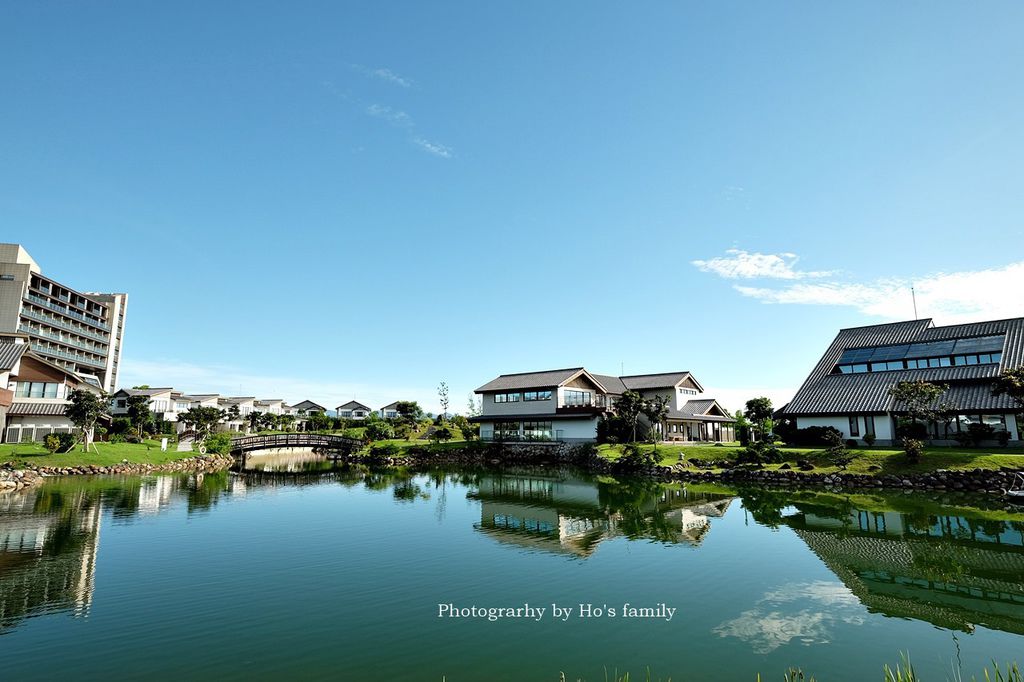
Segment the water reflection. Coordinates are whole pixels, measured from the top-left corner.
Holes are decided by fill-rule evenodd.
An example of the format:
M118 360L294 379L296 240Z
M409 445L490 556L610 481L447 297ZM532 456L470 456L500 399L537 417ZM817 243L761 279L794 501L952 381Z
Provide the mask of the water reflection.
M699 545L710 528L710 518L723 516L733 498L728 496L693 493L682 487L671 487L647 481L619 482L612 479L589 480L550 470L529 474L514 471L478 477L468 497L481 501L481 521L475 528L498 541L532 549L589 557L601 542L618 536L672 543Z
M894 511L854 509L839 511L818 505L798 504L783 520L869 610L895 616L923 620L944 628L970 632L977 625L1024 635L1024 525L1021 521L943 513L905 513Z
M756 524L786 530L778 536L798 539L825 564L831 576L793 576L740 604L713 630L718 636L745 640L757 652L766 653L790 643L825 643L843 625L855 624L872 613L922 621L952 630L971 631L978 625L1024 635L1024 515L996 508L978 508L979 497L945 506L921 496L852 496L794 491L739 490L735 494L641 480L618 480L538 467L413 471L336 467L316 456L252 462L252 468L239 472L141 477L77 477L49 480L40 489L0 495L0 633L8 631L28 616L56 612L86 615L92 602L102 523L125 524L180 508L191 514L212 514L220 504L267 489L333 486L384 495L409 513L431 513L444 522L449 497L475 505L468 518L460 505L457 525L443 528L445 533L477 533L507 547L599 562L594 556L604 541L620 538L700 548L719 534L764 533ZM740 523L717 524L725 516L756 521L746 530ZM757 553L742 558L757 562Z

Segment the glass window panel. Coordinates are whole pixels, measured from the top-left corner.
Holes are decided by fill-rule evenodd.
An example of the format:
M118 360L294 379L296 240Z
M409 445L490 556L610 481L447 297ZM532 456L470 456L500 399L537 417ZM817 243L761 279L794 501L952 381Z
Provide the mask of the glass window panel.
M851 367L853 373L863 373L868 371L868 367L867 364L856 364Z
M956 356L954 359L954 364L958 366L965 365L967 364L966 356Z
M954 341L939 341L933 342L911 344L906 356L915 358L932 357L953 354Z
M928 359L928 366L931 368L937 367L939 366L939 362L938 358L932 358Z
M990 355L986 354L980 354L978 357L979 364L989 364L991 361Z
M997 353L992 353L990 357L991 357L991 361L994 363L1000 363L1001 361L1001 352Z
M974 355L969 355L964 357L966 357L966 363L969 365L974 365L978 364L978 356Z
M942 367L947 367L951 366L951 359L948 357L943 357L939 358L939 365Z
M986 424L993 427L998 431L1001 430L1005 430L1005 425L1006 423L1004 415L982 415L981 419L982 423Z

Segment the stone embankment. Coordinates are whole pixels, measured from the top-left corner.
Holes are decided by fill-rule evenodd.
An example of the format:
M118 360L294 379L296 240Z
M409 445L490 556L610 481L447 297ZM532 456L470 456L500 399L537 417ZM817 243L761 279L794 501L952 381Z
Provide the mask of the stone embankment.
M233 463L233 458L227 455L209 454L172 461L157 465L125 462L105 466L87 465L62 467L42 466L29 466L23 469L15 469L9 462L0 466L0 491L17 490L40 484L45 477L68 475L139 475L157 473L190 472L211 472L229 468Z
M679 464L671 467L653 466L628 470L629 474L669 481L692 482L718 482L769 487L820 487L832 489L896 489L1001 494L1012 487L1017 475L1024 472L1024 461L1021 469L1004 468L1000 469L938 470L931 472L911 474L886 474L879 468L876 474L836 473L818 473L810 463L804 462L795 468L772 470L739 467L716 470L703 470ZM615 464L597 455L591 446L561 443L483 444L478 443L461 448L449 448L435 452L425 448L413 450L410 454L374 463L395 466L420 467L427 465L543 464L571 464L595 473L608 473L617 471ZM351 462L369 463L363 457L353 456L344 459ZM729 461L715 462L718 467L729 466Z

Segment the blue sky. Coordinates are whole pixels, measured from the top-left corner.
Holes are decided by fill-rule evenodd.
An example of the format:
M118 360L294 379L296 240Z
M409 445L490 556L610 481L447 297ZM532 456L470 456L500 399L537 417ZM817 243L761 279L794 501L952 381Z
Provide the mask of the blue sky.
M762 392L782 401L802 380L838 328L913 317L908 287L916 284L920 314L946 322L1024 315L1024 305L996 289L1024 288L1022 241L1024 112L1024 6L1017 2L715 3L333 3L5 3L0 30L0 216L3 241L22 242L48 275L79 289L128 291L130 298L123 381L335 404L354 397L373 405L411 396L435 411L438 381L450 383L453 409L464 410L467 393L499 373L581 365L605 373L689 370L731 406Z

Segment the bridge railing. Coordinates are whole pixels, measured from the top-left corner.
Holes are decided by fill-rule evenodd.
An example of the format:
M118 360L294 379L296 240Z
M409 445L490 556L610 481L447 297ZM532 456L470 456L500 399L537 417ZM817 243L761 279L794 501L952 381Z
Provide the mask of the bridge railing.
M342 436L328 434L300 433L274 434L236 437L232 439L232 452L241 452L258 449L288 448L295 447L334 448L354 447L361 445L360 441Z

